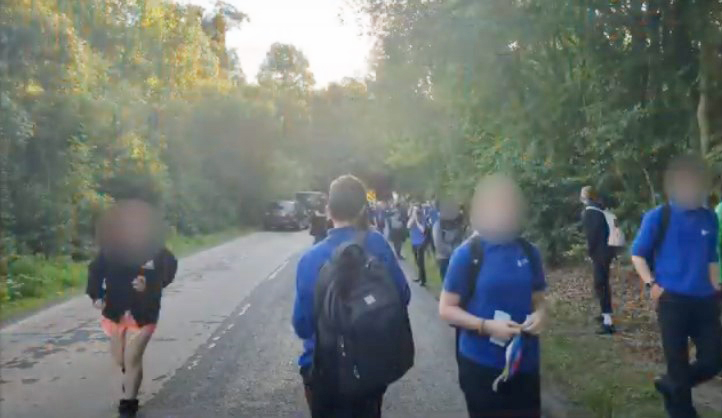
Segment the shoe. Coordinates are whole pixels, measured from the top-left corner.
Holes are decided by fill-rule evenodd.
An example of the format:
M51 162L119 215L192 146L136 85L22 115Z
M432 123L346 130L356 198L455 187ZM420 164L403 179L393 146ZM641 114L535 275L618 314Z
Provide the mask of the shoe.
M673 391L668 380L666 376L660 376L654 379L654 386L657 391L661 394L664 400L665 409L670 410L672 403Z
M616 329L614 325L608 325L602 324L596 333L599 335L612 335L616 333Z
M675 387L674 385L667 375L657 377L654 381L655 389L663 396L665 409L670 417L698 418L699 416L694 406L690 403L680 403L680 399L675 399Z
M120 399L118 410L120 418L131 418L136 417L139 407L139 401L136 399Z

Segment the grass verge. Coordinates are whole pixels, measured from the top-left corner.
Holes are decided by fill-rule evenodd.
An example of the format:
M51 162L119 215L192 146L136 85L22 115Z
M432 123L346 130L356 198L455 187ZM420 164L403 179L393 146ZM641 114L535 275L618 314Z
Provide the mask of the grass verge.
M554 270L548 274L549 289L548 298L550 319L547 332L542 336L542 372L545 380L553 382L565 391L570 401L581 406L595 417L606 417L644 418L665 417L662 400L653 387L652 382L655 376L663 372L664 368L654 316L649 306L638 299L636 280L617 277L613 279L615 317L618 333L613 336L600 336L595 334L597 324L593 318L598 312L598 304L591 293L591 272L584 268ZM702 400L704 393L710 394L719 391L714 382L695 390L696 406L702 417L719 417L721 405L712 405L718 400L712 400L705 405Z
M81 293L87 279L87 262L76 262L67 257L59 257L47 258L42 256L25 255L13 257L0 273L0 324L11 320L64 299ZM178 257L184 256L225 242L249 232L248 228L235 228L215 233L190 237L178 235L171 237L166 244Z

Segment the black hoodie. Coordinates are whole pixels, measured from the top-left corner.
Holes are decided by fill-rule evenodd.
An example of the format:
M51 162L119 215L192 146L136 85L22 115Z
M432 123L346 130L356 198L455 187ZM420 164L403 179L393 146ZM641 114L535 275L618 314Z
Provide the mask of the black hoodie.
M139 325L153 324L157 322L159 314L162 289L173 281L177 270L178 261L168 249L163 248L150 260L142 265L128 265L110 260L101 253L89 264L86 292L93 301L103 297L105 302L103 316L117 323L128 310ZM146 278L146 289L142 292L137 292L132 286L132 281L141 274ZM102 289L103 279L106 287L104 294Z
M609 228L605 217L601 210L604 209L602 205L593 202L586 205L582 217L582 222L588 245L588 254L594 261L601 262L609 259L614 255L612 249L608 246ZM597 208L598 210L588 208L589 206Z

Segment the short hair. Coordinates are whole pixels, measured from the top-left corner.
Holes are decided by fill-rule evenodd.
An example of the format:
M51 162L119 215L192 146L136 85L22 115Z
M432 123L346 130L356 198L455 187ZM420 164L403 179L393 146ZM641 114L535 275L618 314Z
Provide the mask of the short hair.
M705 162L700 156L691 154L675 157L669 164L664 174L664 186L667 193L671 192L669 189L671 182L677 175L682 174L690 175L697 179L707 187L709 182L707 167Z
M331 183L329 191L328 208L331 218L341 221L353 221L358 219L362 215L367 203L367 191L362 181L353 175L348 174L339 177Z
M700 177L704 177L706 174L706 165L704 161L700 156L691 154L675 157L669 164L667 169L668 173L675 173L682 172L691 174Z
M593 187L593 186L588 185L581 188L581 195L591 200L595 200L599 197L596 191Z

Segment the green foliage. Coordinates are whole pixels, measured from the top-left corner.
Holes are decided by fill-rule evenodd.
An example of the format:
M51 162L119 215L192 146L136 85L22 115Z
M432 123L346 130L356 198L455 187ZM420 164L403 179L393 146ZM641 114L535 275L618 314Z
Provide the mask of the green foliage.
M201 8L164 1L81 0L72 2L49 0L10 0L0 9L0 142L0 242L3 254L42 254L49 257L71 254L75 258L86 258L91 248L94 218L114 199L141 195L163 205L172 228L185 234L208 233L255 220L269 189L271 150L278 143L280 133L272 102L241 83L226 51L225 30L239 26L247 17L227 3L219 2L214 12L206 16Z
M37 298L49 294L61 292L65 289L76 287L85 280L86 267L78 263L74 263L65 257L49 259L41 256L17 256L10 259L7 265L5 282L1 287L0 293L3 302L12 302L28 298Z
M0 266L0 298L17 306L29 300L42 300L57 291L75 287L84 273L76 269L93 254L94 221L116 198L141 197L160 205L172 232L169 245L180 251L215 242L212 237L228 237L223 231L259 221L268 199L289 198L297 190L326 189L331 178L353 171L367 178L384 169L384 139L372 126L380 113L365 84L351 79L316 91L308 60L294 45L273 44L259 72L259 86L246 85L236 56L226 48L226 31L241 27L248 17L229 3L217 2L213 10L161 0L8 0L0 10Z
M513 173L524 186L531 204L530 233L553 261L559 260L573 244L578 216L577 190L586 183L596 186L614 207L629 233L638 223L642 211L659 202L661 172L669 157L688 150L700 151L713 163L719 162L722 137L720 50L722 35L722 9L718 2L681 2L669 0L563 1L451 0L447 1L355 0L361 10L369 15L379 40L375 58L375 78L369 87L387 116L376 124L390 145L387 161L398 177L423 190L442 190L464 196L482 174L498 170Z

